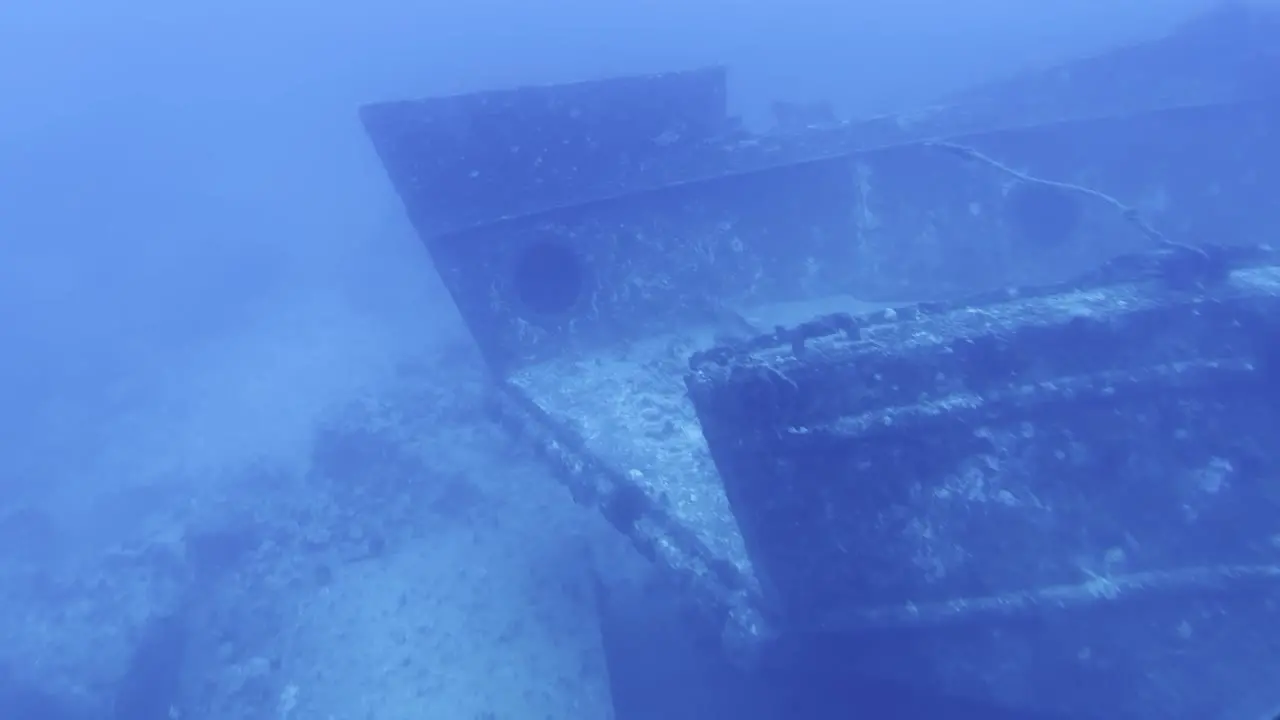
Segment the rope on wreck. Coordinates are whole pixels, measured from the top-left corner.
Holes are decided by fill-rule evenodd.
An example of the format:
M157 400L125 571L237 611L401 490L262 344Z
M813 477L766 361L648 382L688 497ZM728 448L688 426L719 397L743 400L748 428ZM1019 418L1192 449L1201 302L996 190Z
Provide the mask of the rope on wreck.
M1170 239L1144 219L1137 209L1120 201L1114 197L1095 189L1075 184L1036 177L1015 169L971 147L945 141L926 141L923 146L944 151L965 159L979 162L1028 184L1041 186L1079 194L1102 202L1112 207L1144 236L1157 245L1166 249L1189 253L1207 259L1210 255L1203 249Z

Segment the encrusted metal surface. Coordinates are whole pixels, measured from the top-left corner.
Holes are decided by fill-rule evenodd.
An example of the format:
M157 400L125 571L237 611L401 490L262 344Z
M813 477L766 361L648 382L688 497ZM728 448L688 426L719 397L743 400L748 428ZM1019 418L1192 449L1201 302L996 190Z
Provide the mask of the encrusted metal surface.
M830 316L694 356L687 381L691 398L768 605L769 619L784 632L884 638L914 650L884 661L886 672L934 678L939 684L1034 706L1119 717L1210 716L1225 696L1250 690L1280 670L1270 639L1259 638L1255 628L1274 625L1280 611L1272 600L1280 584L1280 458L1274 448L1280 408L1280 256L1269 250L1205 248L1124 257L1075 283L986 295L964 303L926 304L856 317ZM1081 696L1070 688L1103 681L1120 689Z
M764 598L682 380L690 356L724 339L721 326L707 325L604 351L552 360L515 371L503 384L498 404L505 419L551 461L579 502L597 507L647 555L672 571L672 576L691 591L693 599L725 623L726 641L746 654L770 630L763 617ZM784 303L744 310L739 316L740 324L755 327L792 324L818 313L867 311L875 307L850 298L835 296L808 303Z
M774 347L696 358L689 389L757 568L781 594L791 623L834 628L881 621L893 604L918 620L921 603L939 603L942 611L959 612L966 600L1082 581L1078 565L1097 542L1121 542L1125 535L1145 542L1139 569L1197 564L1165 546L1198 531L1183 518L1143 526L1133 503L1187 503L1160 489L1138 485L1119 493L1077 474L1102 471L1106 453L1119 453L1112 462L1142 464L1113 471L1135 482L1153 473L1231 476L1239 463L1255 461L1251 441L1274 419L1248 397L1268 388L1275 317L1280 305L1280 268L1270 265L1229 270L1225 259L1207 262L1216 276L1204 287L1173 287L1142 269L1124 280L1016 294L991 302L898 310ZM1201 458L1189 436L1216 450ZM1255 556L1240 549L1237 559L1247 564Z

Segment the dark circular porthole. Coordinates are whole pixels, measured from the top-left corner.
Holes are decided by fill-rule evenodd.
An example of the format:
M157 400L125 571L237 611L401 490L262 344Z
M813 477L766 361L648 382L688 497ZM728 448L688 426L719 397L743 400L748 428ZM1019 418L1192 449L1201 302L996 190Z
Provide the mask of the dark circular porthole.
M1021 240L1042 248L1058 247L1070 242L1076 235L1082 220L1081 200L1078 195L1068 190L1039 183L1019 182L1011 188L1006 198L1006 209L1009 221L1014 231Z
M515 301L521 309L535 315L548 316L563 315L577 305L584 291L586 283L586 268L582 256L572 248L560 242L552 241L539 241L530 244L521 249L517 255L512 270L511 283Z

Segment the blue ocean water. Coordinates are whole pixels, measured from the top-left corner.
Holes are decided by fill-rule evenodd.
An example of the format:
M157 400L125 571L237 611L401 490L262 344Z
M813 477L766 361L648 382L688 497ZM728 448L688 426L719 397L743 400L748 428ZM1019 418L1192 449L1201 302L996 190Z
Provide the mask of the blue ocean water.
M680 720L684 718L1271 718L1280 708L1280 527L1276 523L1280 260L1270 252L1280 184L1280 5L1199 0L1105 4L1082 0L862 3L821 0L609 4L488 0L457 4L56 0L0 6L0 717L18 720Z

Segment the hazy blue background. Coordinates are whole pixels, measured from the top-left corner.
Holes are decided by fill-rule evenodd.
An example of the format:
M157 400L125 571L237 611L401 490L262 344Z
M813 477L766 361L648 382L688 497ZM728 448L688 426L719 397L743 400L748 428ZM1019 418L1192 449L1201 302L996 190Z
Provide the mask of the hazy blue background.
M753 115L771 99L834 99L845 112L865 113L912 105L940 91L1164 30L1213 0L969 0L629 0L466 0L462 2L222 0L10 0L0 4L0 393L0 479L7 493L82 488L94 484L178 481L257 456L301 462L315 413L378 379L396 361L460 331L355 119L361 102L725 62L734 69L735 105Z

